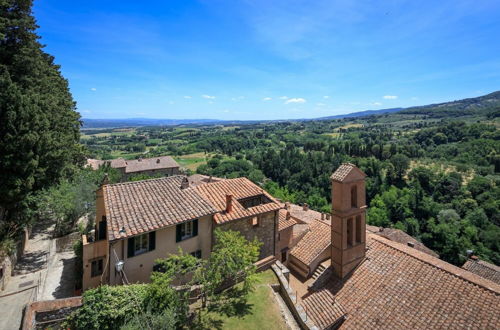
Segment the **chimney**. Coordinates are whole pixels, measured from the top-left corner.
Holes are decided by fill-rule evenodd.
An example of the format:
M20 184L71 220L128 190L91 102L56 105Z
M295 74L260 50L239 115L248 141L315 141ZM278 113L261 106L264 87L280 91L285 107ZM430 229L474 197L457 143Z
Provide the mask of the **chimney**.
M288 210L290 209L290 204L291 203L287 202L285 204L285 209Z
M325 220L325 214L323 213L321 213L321 220Z
M286 220L289 220L291 217L290 211L287 211L286 214Z
M308 211L309 209L309 205L306 203L303 204L303 209L304 211Z
M208 181L208 183L211 183L212 181L212 176L209 176Z
M326 220L330 221L331 216L328 212L326 215Z
M414 248L414 243L409 241L407 243L408 246Z
M181 183L181 189L185 189L189 187L189 181L187 177L184 177Z
M160 159L158 158L156 162L157 164L160 163Z
M477 261L479 258L475 255L471 255L470 259Z
M233 200L233 196L229 194L226 194L226 213L228 213L232 212L232 210L233 204L232 206Z

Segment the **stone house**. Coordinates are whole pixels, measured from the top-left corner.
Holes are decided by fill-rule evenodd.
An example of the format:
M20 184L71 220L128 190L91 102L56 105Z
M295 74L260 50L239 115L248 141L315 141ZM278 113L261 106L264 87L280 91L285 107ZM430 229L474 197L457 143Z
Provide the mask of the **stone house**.
M237 230L250 240L257 237L262 243L260 258L274 257L277 251L278 225L278 212L281 206L274 198L246 178L228 179L190 187L188 178L184 176L173 176L163 178L115 184L105 184L97 191L96 212L96 225L93 239L83 236L83 290L103 284L117 285L125 283L148 282L155 265L155 260L178 252L179 248L200 258L208 258L214 244L213 232L216 228Z
M160 174L165 176L180 175L180 166L171 156L162 156L161 157L147 158L141 158L134 160L126 160L121 158L110 160L105 160L87 159L87 165L95 170L104 164L108 164L113 168L119 170L124 180L131 176L139 174L154 175Z

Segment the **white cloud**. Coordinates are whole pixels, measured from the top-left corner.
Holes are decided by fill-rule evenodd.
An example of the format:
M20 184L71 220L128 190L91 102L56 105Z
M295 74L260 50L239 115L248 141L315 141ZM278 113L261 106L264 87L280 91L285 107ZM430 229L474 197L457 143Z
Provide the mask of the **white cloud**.
M89 89L92 91L96 91L97 89L93 87Z
M265 101L269 101L273 99L270 97L266 97L261 100Z
M286 100L289 98L286 96L282 96L280 97L279 98L279 99Z
M322 97L325 99L329 99L331 97L327 95L326 95Z
M385 99L389 99L391 100L399 98L397 97L399 96L391 95L386 95L382 97Z
M203 96L202 94L202 98L209 99L215 99L215 96L212 96L204 94Z
M189 96L184 96L185 99L190 99L193 97Z
M303 98L291 98L286 101L285 100L285 104L296 103L304 103L307 101Z
M371 104L371 105L376 106L380 106L383 104L380 102L374 102L372 103Z
M93 111L89 110L83 110L82 113L90 113Z

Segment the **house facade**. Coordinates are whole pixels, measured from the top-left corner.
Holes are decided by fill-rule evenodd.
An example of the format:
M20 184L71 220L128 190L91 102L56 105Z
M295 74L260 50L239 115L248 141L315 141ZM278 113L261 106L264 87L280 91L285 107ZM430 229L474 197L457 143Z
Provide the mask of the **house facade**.
M237 231L250 240L257 238L262 242L260 259L275 255L277 250L278 226L278 213L281 206L275 199L246 178L231 179L211 182L191 187L186 176L172 176L164 178L114 184L104 184L97 192L95 232L90 237L83 237L83 290L103 284L113 285L148 282L156 260L182 251L200 258L208 258L214 244L214 230L218 228Z

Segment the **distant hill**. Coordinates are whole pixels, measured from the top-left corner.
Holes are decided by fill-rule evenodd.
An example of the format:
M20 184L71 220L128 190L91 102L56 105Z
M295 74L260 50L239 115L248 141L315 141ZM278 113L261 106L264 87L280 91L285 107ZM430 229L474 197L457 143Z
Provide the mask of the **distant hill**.
M316 118L313 120L330 120L334 119L351 118L362 117L374 115L378 115L382 114L399 112L405 108L387 108L389 109L372 110L368 110L357 112L346 114L345 114Z
M289 120L292 121L317 120L329 120L336 119L365 117L374 115L391 114L416 114L425 115L436 118L476 115L495 116L500 116L500 90L480 97L470 98L449 102L404 108L392 108L376 110L368 110L345 114L309 119ZM112 128L127 127L148 126L189 125L232 124L250 124L260 122L274 122L269 120L257 120L247 121L208 119L159 119L139 118L117 119L91 119L83 118L83 128ZM286 119L274 121L288 121Z
M83 128L115 128L126 127L149 126L161 126L191 124L214 124L222 122L221 120L211 119L160 119L138 118L116 119L93 119L83 118Z
M452 116L475 115L481 114L484 115L488 115L500 111L500 91L497 91L483 96L442 103L406 108L399 113L404 114L423 114L438 118Z

